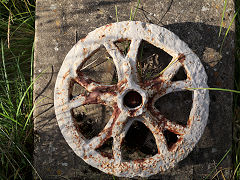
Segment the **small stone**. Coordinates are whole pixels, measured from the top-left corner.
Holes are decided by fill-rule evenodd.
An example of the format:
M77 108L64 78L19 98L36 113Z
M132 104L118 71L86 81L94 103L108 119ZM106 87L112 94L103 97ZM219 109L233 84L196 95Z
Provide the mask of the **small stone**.
M201 10L201 11L205 12L203 11L208 11L210 9L208 8L204 6L203 6Z
M55 10L57 8L56 5L52 4L50 7L51 10Z
M62 166L68 166L68 163L62 163Z
M218 52L215 49L206 47L206 48L203 55L203 61L207 63L209 66L213 67L218 64L218 62L222 59L222 55Z

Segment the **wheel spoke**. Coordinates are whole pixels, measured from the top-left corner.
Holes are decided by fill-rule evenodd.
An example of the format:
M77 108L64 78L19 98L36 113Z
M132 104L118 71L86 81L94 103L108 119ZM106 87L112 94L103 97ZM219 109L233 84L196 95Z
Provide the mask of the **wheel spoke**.
M112 131L112 127L115 121L114 117L112 116L104 128L97 136L93 138L87 143L87 147L91 149L96 149L102 146L107 139L110 138Z
M159 98L165 95L173 92L184 91L188 90L188 88L194 88L195 86L194 82L193 82L190 80L177 81L171 82L172 81L164 82L161 78L157 78L141 84L141 87L147 91L148 91L149 98L150 97Z
M116 98L117 94L114 92L103 92L105 93L101 93L100 92L99 97L100 104L107 105L112 107L112 105L116 102Z
M186 132L187 128L185 126L178 124L175 122L169 120L162 116L161 115L160 119L163 120L164 124L164 129L166 129L176 134L180 135L184 135Z
M173 58L166 68L163 72L162 74L162 78L166 81L170 81L178 71L182 65L178 60L179 59Z
M179 81L169 82L165 84L166 88L163 89L166 89L162 91L163 94L161 95L163 95L173 92L184 91L189 88L193 88L194 86L193 82L189 80L182 80L184 81Z
M150 91L149 95L152 96L152 95L158 93L160 90L162 94L163 90L164 91L164 86L167 87L171 87L178 86L180 84L179 81L175 81L178 83L171 82L171 80L176 74L179 70L182 65L180 62L180 61L185 59L185 56L182 54L181 53L178 57L174 57L164 70L157 76L155 77L151 80L149 80L141 84L142 87L147 90ZM187 83L186 86L192 83L187 79L186 82ZM179 91L179 87L181 90L181 86L177 87L177 91ZM171 88L165 88L171 91ZM166 94L169 93L167 90Z
M78 107L84 105L86 100L86 96L82 94L81 94L77 96L76 96L70 100L70 102L68 104L69 109L77 108Z
M109 42L103 45L106 47L106 48L108 52L112 57L117 70L118 76L119 81L126 79L131 82L133 80L137 82L138 82L137 75L137 68L136 61L139 45L140 47L141 40L139 39L133 39L131 42L128 53L127 53L126 57L123 56L120 51L113 42Z
M81 94L81 95L76 96L73 98L68 102L61 104L63 105L58 106L57 107L55 103L55 109L61 113L63 114L67 112L69 112L73 109L78 107L84 105L84 103L86 100L86 96Z
M120 113L117 117L117 111L115 110L114 114L109 121L103 130L95 137L90 140L86 145L85 149L96 149L102 146L107 139L109 139L112 135L113 139L113 156L115 160L116 164L117 162L120 163L121 161L121 144L131 124L131 123L128 122L125 126L125 122L127 118L126 114L122 113Z
M118 80L120 81L122 80L124 76L124 72L122 68L122 64L124 60L124 58L120 51L113 42L110 41L104 44L104 45L107 51L113 59L114 64L115 64L118 76Z
M128 53L127 54L125 59L129 62L130 62L131 67L131 71L132 70L130 74L133 78L135 82L138 82L137 71L137 62L136 58L137 60L138 49L140 45L141 41L140 39L133 39L131 42Z
M85 88L88 92L92 92L96 90L97 89L109 88L109 89L114 87L114 85L101 85L100 83L96 82L89 78L81 72L79 72L78 75L79 76L73 79L73 80L81 86Z
M155 138L157 147L158 148L158 152L163 155L167 155L168 153L168 149L166 140L163 134L163 123L159 121L156 120L150 113L146 112L143 116L144 119L143 122L149 129L153 134Z
M116 99L115 100L116 94L108 92L105 92L103 93L99 91L94 91L85 94L81 94L72 98L68 104L67 106L71 109L76 108L83 105L94 104L101 104L111 106L115 103Z
M131 124L127 123L128 125L125 126L127 119L127 114L124 113L126 112L121 112L118 118L113 127L112 133L113 141L113 155L116 163L118 163L122 162L121 149L121 145L124 138Z

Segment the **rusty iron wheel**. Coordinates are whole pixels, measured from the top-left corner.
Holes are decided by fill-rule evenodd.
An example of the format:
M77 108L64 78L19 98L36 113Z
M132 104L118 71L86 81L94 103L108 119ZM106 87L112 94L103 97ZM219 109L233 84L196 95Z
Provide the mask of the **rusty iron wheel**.
M209 97L208 90L203 89L199 90L193 88L207 88L207 77L204 68L199 59L186 44L178 38L175 34L164 28L156 25L135 21L124 21L103 26L89 33L85 38L80 40L69 52L65 58L57 77L54 95L54 100L56 117L61 131L65 139L74 152L87 163L100 170L106 173L121 177L132 177L136 176L147 177L164 171L173 166L187 156L192 150L202 135L207 122L209 110ZM151 157L137 160L123 161L121 151L121 146L124 138L133 121L140 121L151 131L156 141L158 153ZM85 138L80 132L71 113L71 109L88 104L101 104L109 106L113 108L113 112L111 117L105 127L98 135L91 139ZM165 51L173 57L169 67L161 74L154 78L143 82L137 77L137 67L136 63L138 49L142 39L153 45ZM188 90L193 91L193 102L191 111L186 125L181 125L165 118L153 105L158 98L172 92ZM85 61L98 49L104 46L113 59L117 72L119 82L115 85L103 85L88 78L81 70ZM99 153L96 149L102 146L109 138L113 138L113 157L106 157ZM79 84L87 90L87 94L81 94L70 99L71 89L71 85L73 81ZM126 39L131 41L127 54L124 56L114 43L122 39ZM167 147L165 136L163 130L167 130L178 135L178 139L171 148ZM179 81L170 81L182 65L187 73L187 79Z

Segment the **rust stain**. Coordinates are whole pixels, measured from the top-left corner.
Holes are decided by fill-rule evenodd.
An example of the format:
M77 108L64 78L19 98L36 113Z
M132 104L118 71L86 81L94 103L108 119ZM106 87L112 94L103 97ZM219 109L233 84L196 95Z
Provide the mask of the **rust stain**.
M99 99L100 92L98 91L92 91L94 92L90 92L86 97L86 99L84 103L83 101L83 105L92 104L96 104L101 102L100 97Z
M117 103L115 103L114 102L113 107L114 110L113 115L115 122L116 120L119 116L121 112L121 111L118 107Z
M69 77L70 71L69 69L64 75L63 78L63 82L65 80L68 75Z
M189 117L188 121L187 122L187 127L190 127L194 118L194 117L193 115L193 119Z
M174 143L169 145L169 146L168 150L171 151L176 151L177 148L182 141L184 139L181 137L177 140L178 141ZM174 133L174 132L173 131L173 133Z
M180 53L178 56L178 61L181 63L183 63L185 59L186 58L184 54Z
M100 152L101 155L110 159L114 158L112 157L114 156L110 153L106 152Z
M128 81L127 80L126 78L122 80L123 81L118 82L117 87L119 93L122 93L123 91L126 87L122 85L126 84L124 85L126 85Z
M85 56L87 54L88 50L87 48L83 48L83 55Z
M111 23L107 25L105 26L107 27L111 27L112 25L112 23Z
M90 84L95 82L96 83L100 83L92 80L93 79L88 78L83 74L85 73L79 72L78 73L78 77L77 77L74 79L75 81L76 82L80 85L84 87L88 87Z

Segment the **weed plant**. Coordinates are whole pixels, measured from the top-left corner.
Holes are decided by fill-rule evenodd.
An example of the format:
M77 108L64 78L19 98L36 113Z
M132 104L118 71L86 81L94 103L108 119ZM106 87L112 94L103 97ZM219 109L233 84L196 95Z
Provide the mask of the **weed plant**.
M32 175L32 168L33 136L33 126L31 121L29 121L33 107L32 94L33 90L31 84L33 72L32 66L33 62L33 52L34 28L34 22L35 0L0 0L0 53L1 57L0 66L0 179L31 179Z
M234 132L233 137L233 155L234 167L233 178L238 179L240 179L240 167L239 169L240 163L240 98L239 94L235 93L234 96L234 102L233 106L234 110L234 119L233 128ZM239 91L240 91L240 16L239 11L238 11L235 22L236 36L236 50L235 69L235 89ZM236 1L235 2L236 10L239 10L240 8L240 1L238 0Z

